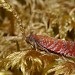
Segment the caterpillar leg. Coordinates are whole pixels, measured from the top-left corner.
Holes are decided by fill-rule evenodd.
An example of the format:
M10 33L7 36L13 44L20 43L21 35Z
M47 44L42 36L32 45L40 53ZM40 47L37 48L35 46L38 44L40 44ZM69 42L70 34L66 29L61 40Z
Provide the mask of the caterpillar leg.
M36 51L38 51L38 47L36 43L37 42L34 42L34 46L33 46Z
M42 51L40 52L46 52L44 53L50 54L50 50L49 52L47 49L40 45L41 44L36 43L38 50Z

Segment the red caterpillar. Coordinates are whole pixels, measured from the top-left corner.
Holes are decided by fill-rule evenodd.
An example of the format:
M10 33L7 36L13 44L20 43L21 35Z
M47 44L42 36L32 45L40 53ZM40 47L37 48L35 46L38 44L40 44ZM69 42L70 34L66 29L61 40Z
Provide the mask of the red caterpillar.
M59 54L70 57L75 57L75 42L71 41L67 41L59 39L56 39L51 37L39 35L29 35L31 36L27 37L28 41L32 43L37 45L38 46L39 44L40 47L45 49L46 50Z

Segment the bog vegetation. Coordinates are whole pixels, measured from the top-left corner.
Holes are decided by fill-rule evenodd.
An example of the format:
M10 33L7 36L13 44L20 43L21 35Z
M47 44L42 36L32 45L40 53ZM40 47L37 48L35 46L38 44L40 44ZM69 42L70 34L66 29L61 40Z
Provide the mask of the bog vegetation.
M75 58L70 58L62 56L57 55L57 54L52 53L48 54L45 52L40 51L33 48L33 46L26 42L26 35L27 37L30 33L37 34L54 37L55 38L59 38L65 40L69 40L74 41L75 39L75 0L0 0L0 75L75 75Z

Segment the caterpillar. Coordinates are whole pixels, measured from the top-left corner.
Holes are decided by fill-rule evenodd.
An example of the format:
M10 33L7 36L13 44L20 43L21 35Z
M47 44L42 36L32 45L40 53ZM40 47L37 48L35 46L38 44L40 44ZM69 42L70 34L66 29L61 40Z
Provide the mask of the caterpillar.
M27 42L28 40L31 44L35 45L35 44L41 48L43 48L48 51L51 52L62 55L70 57L75 57L75 42L71 41L61 40L63 39L58 39L51 37L39 35L30 34L32 35L29 35L27 38Z

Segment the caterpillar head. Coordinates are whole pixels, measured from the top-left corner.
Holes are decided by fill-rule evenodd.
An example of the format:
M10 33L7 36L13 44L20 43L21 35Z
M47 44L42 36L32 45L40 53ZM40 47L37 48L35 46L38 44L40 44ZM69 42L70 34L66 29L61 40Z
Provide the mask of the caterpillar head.
M26 37L26 41L31 44L34 45L34 44L36 40L34 36L35 35L30 34L32 35L28 35L30 36Z

